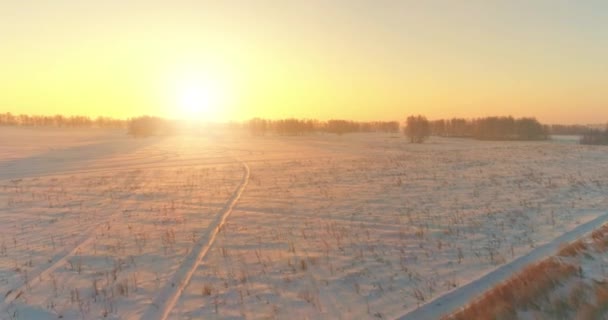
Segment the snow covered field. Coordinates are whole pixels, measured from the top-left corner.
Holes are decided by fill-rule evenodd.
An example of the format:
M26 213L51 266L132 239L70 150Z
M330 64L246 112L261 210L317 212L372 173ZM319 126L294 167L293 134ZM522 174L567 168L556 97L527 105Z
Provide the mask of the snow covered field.
M581 146L568 137L546 142L495 142L434 138L421 145L409 144L404 137L384 134L316 135L297 137L252 137L247 134L222 132L132 139L120 131L0 128L0 319L294 319L386 319L400 317L444 293L464 285L605 213L608 206L608 152L603 147Z
M443 320L492 319L606 319L608 315L608 283L606 279L608 272L608 223L598 227L598 221L592 221L594 229L572 241L563 241L558 249L538 261L513 271L501 282L473 300L463 303L464 308L458 308ZM434 303L445 299L437 299Z

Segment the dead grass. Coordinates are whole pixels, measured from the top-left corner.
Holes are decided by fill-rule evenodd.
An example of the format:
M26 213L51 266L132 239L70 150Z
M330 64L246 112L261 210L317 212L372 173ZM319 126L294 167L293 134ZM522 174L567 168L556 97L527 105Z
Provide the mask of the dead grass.
M530 266L487 292L463 309L442 319L510 319L517 318L517 310L536 310L544 302L551 303L551 308L542 312L553 312L555 316L564 316L569 313L577 319L600 319L608 312L608 282L596 282L591 285L581 279L581 269L576 261L567 262L559 257L577 257L582 253L591 249L590 245L599 252L608 252L608 224L606 224L591 233L591 242L586 242L587 239L581 239L562 246L554 257L550 257L536 264ZM569 290L564 297L549 297L557 286L569 282Z
M608 283L604 282L596 283L591 290L587 291L592 291L595 299L591 299L591 303L586 303L576 309L576 319L605 319L605 316L608 310Z
M561 246L557 254L558 256L565 257L573 257L577 255L581 252L587 249L587 245L582 238L574 242Z
M539 298L544 297L561 282L576 275L578 270L575 266L570 264L561 262L557 258L551 257L531 266L527 267L523 271L485 293L483 296L460 311L450 316L444 317L444 319L456 319L460 320L475 319L511 319L516 317L516 310L533 308L535 303Z
M600 228L592 232L592 236L591 236L593 243L593 244L597 251L604 252L608 249L608 224L605 224Z

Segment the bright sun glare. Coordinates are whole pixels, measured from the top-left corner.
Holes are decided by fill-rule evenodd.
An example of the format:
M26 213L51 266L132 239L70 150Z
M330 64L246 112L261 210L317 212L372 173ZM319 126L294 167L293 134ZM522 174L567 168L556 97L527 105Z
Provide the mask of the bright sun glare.
M208 81L188 79L179 83L176 89L177 91L177 100L179 117L192 120L216 120L221 103L221 96L220 87L212 81Z

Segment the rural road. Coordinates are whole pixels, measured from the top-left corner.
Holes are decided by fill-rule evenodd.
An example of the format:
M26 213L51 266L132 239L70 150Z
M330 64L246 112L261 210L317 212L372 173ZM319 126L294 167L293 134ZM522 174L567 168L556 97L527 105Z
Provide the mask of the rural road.
M473 300L489 289L513 275L528 265L539 261L555 253L563 243L571 242L593 231L604 223L608 221L608 213L605 213L590 221L580 225L554 239L550 242L536 248L527 254L520 257L491 271L479 278L460 287L456 288L397 318L399 320L433 320L452 313Z

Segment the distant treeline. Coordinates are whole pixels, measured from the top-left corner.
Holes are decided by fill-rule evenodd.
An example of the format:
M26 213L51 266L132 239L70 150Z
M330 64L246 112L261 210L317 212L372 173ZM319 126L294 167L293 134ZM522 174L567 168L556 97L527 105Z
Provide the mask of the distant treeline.
M272 120L257 118L247 121L246 126L252 135L264 135L270 133L281 135L302 135L315 132L321 132L337 134L342 134L360 132L375 132L398 133L400 126L399 121L391 121L385 122L381 121L371 122L360 122L345 120L334 120L324 121L305 119L290 119Z
M578 125L544 125L534 118L515 118L511 116L496 116L472 119L458 118L434 120L430 121L422 115L407 117L402 132L409 137L412 142L424 142L429 135L445 137L455 137L472 138L482 140L543 140L548 139L549 135L581 135L588 134L591 130L588 126ZM399 121L392 121L361 122L345 120L333 120L323 121L308 119L297 119L293 118L287 119L273 120L258 118L254 118L243 124L253 135L277 134L282 135L291 135L295 136L318 132L325 133L343 134L359 132L375 132L398 133L401 126Z
M582 135L586 133L591 129L589 126L583 125L563 125L553 124L555 125L550 125L549 128L550 134L555 135Z
M582 144L593 145L608 145L608 125L605 130L593 129L588 129L582 136L580 140L581 145Z
M22 114L18 115L13 115L10 113L0 113L0 126L44 127L77 128L106 128L127 129L127 133L135 137L140 137L169 134L175 132L178 126L175 122L158 117L146 116L142 116L125 120L106 117L98 117L93 119L86 116L69 116L57 115L51 116L29 115Z
M142 116L130 119L129 118L127 125L127 133L134 137L144 137L156 135L165 135L174 133L177 131L178 125L176 122L158 117L146 116Z
M551 135L581 135L580 144L608 145L608 127L604 130L595 129L584 125L543 125L534 118L515 118L508 116L471 119L458 118L434 120L430 121L422 115L407 117L403 129L403 133L410 138L411 142L423 143L430 135L445 137L457 137L472 138L482 140L545 140ZM51 127L78 128L126 128L129 135L140 137L175 133L181 125L175 121L151 116L143 116L124 120L105 117L92 118L85 116L65 116L61 115L47 116L4 113L0 113L0 126ZM242 125L254 135L274 134L295 136L313 133L330 133L339 135L360 132L371 132L398 133L400 129L400 121L382 121L362 122L346 120L334 120L322 121L310 119L287 119L273 120L258 118L253 118ZM229 128L239 128L233 124Z
M510 116L502 117L489 117L474 119L467 119L457 118L446 120L438 120L430 121L430 131L431 135L446 137L469 137L481 140L542 140L547 139L550 133L550 127L542 125L539 121L534 118L514 118Z
M5 126L45 127L87 128L125 128L127 122L124 120L115 119L106 117L99 117L92 119L86 116L70 116L56 115L52 116L30 115L21 114L17 115L14 115L10 113L0 113L0 125Z

